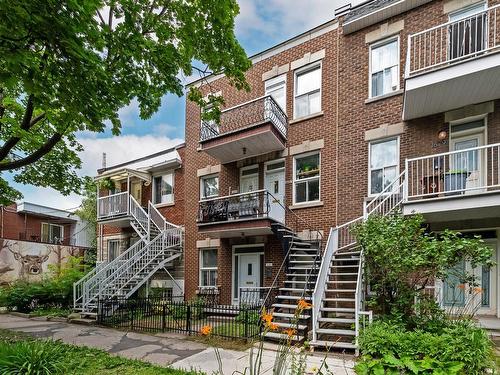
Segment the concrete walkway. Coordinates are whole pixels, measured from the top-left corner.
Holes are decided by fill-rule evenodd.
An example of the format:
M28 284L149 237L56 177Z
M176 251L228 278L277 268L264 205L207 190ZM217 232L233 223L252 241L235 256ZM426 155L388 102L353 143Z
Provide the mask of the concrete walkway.
M180 369L196 369L211 375L214 371L218 371L218 365L213 349L204 344L189 340L188 336L170 333L166 334L150 335L127 332L92 326L85 326L73 324L20 317L6 314L0 314L0 328L23 332L39 338L59 340L69 344L98 348L119 356L146 361L162 366L169 366ZM236 371L243 372L249 363L249 351L239 351L220 349L223 365L224 374L229 375ZM334 375L354 375L352 360L336 358L329 354L327 360L328 367ZM270 349L264 349L261 374L272 374L272 369L276 353ZM319 367L325 355L315 354L307 357L307 370Z

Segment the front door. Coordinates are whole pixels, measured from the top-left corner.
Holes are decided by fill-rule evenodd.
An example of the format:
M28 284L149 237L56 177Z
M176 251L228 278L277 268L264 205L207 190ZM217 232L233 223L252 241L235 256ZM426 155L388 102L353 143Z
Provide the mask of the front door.
M241 302L248 302L254 300L260 291L261 283L261 253L240 253L235 255L235 261L234 265L236 268L234 271L236 285L235 285L233 297L236 303Z
M265 189L270 193L269 200L269 216L273 219L280 222L285 222L285 174L284 161L275 162L266 164L265 181Z
M466 173L467 177L465 185L465 192L468 193L480 192L481 187L485 186L485 169L484 152L478 149L466 151L461 150L473 149L484 145L484 132L483 128L477 130L471 129L473 131L454 132L454 127L452 127L452 135L450 143L450 151L462 151L453 154L450 159L450 170L457 172L462 172ZM484 126L483 120L470 124L471 125ZM468 124L464 124L460 126L467 126Z

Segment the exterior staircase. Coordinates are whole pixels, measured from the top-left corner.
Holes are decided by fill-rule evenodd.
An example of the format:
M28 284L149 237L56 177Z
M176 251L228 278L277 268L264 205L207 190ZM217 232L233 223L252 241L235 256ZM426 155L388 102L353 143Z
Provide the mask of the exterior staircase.
M361 245L357 243L353 231L354 227L360 224L371 215L389 215L399 208L403 200L402 191L405 187L404 172L364 207L364 215L356 219L334 228L331 228L319 271L317 275L317 281L312 296L312 328L313 332L311 346L330 349L353 350L357 352L358 347L357 342L361 325L367 319L371 322L372 316L371 311L366 311L364 304L365 288L363 266L363 253Z
M311 319L311 310L304 310L300 316L295 316L299 300L304 300L311 303L312 293L321 261L320 256L321 242L320 238L305 240L297 236L295 232L282 224L277 223L272 225L274 233L282 242L286 255L280 271L276 276L274 286L266 298L267 304L273 311L273 322L277 324L280 330L290 328L296 331L293 341L302 341L307 335ZM266 332L266 338L273 340L287 339L289 335L276 332Z
M84 315L92 316L97 314L98 301L114 297L128 298L150 279L158 270L182 255L183 245L183 228L166 221L153 205L149 201L147 213L140 205L130 194L129 199L128 214L132 228L136 231L141 239L111 261L99 265L80 280L74 284L74 309Z

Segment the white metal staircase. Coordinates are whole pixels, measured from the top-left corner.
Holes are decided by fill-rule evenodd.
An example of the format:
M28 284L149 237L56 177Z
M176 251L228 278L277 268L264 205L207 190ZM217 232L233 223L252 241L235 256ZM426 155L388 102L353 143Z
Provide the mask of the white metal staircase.
M361 246L357 243L353 233L354 227L361 223L373 214L388 215L400 206L403 201L403 191L405 187L404 172L365 206L363 216L334 228L331 228L312 296L312 326L313 336L310 345L318 347L349 349L357 350L357 340L360 328L360 321L365 315L371 321L371 311L365 311L364 301L363 254Z
M131 225L141 238L112 261L99 265L80 280L74 284L74 309L84 314L93 315L97 307L98 300L114 297L128 298L144 284L155 272L182 255L183 243L183 228L168 222L149 201L147 213L134 198L130 195L127 209Z

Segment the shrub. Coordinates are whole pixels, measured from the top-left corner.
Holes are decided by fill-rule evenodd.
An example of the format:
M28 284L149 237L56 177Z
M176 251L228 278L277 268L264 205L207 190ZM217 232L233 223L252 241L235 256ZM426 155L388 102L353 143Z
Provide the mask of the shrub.
M35 283L28 283L24 281L19 281L15 282L9 286L0 289L0 306L4 306L11 310L16 310L22 312L29 312L36 309L50 307L67 308L71 306L73 302L73 284L85 275L80 258L70 258L67 263L60 269L51 266L51 274L40 281Z
M30 341L21 341L12 343L0 342L0 374L44 375L61 374L65 373L63 363L66 349L60 344L48 345L44 342Z
M460 374L463 369L467 369L467 374L474 375L484 373L486 369L492 366L492 344L484 330L478 327L470 320L447 320L442 322L442 333L428 332L422 329L408 331L401 322L387 321L377 321L363 331L359 339L360 349L363 355L356 368L357 374L376 374L385 372L398 374L403 371L411 373L434 374Z

